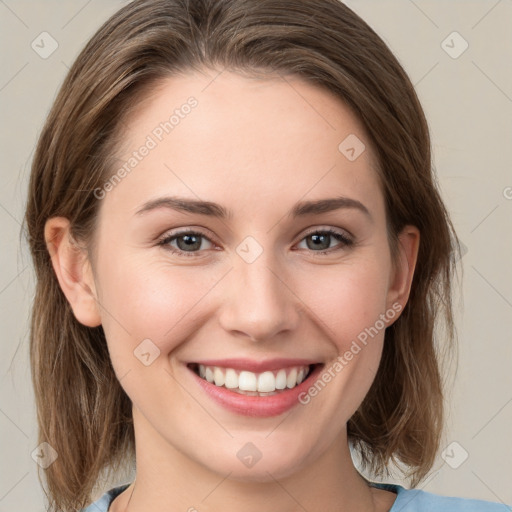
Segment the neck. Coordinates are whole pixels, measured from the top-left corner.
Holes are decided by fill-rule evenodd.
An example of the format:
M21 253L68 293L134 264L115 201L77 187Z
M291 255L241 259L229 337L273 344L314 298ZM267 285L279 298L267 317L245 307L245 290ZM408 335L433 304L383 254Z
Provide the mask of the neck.
M300 510L336 510L342 512L374 512L373 493L366 482L353 465L345 432L314 461L307 461L296 470L292 467L287 475L277 477L268 471L256 481L234 479L230 473L220 474L181 453L144 424L142 429L138 429L145 420L139 413L136 421L134 410L137 470L136 481L114 501L108 512L141 512L146 510L204 512L238 512L241 508L246 512L259 512L267 510L279 510L283 512L296 512Z

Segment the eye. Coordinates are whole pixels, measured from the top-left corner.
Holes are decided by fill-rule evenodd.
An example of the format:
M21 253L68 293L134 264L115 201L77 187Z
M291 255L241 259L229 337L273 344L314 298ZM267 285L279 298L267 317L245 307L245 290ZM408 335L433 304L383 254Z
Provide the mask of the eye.
M204 250L203 243L204 240L213 245L213 244L205 234L195 231L182 231L171 235L167 235L157 243L158 245L163 247L171 252L180 256L190 257L193 256L202 249ZM172 244L176 241L177 248Z
M320 254L324 254L334 252L353 245L354 241L343 233L332 229L326 229L324 230L319 230L308 233L302 240L307 242L306 243L307 248ZM338 247L331 251L332 247L330 245L334 238L339 242Z
M202 232L188 230L166 235L162 239L158 241L158 245L163 247L172 253L182 257L191 257L198 256L198 253L214 246L213 242ZM354 241L343 233L332 229L325 229L313 231L307 234L301 241L306 241L307 249L319 254L331 253L353 245ZM332 250L331 243L333 239L339 242L338 247ZM207 241L211 246L205 248L202 241Z

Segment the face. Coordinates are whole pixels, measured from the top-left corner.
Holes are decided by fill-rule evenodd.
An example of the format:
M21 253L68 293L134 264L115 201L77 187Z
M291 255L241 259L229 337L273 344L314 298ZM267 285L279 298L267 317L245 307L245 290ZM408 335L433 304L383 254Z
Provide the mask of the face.
M347 422L363 400L375 376L381 356L385 327L397 319L404 295L391 260L387 234L384 200L375 168L375 158L362 124L338 98L297 78L260 80L225 72L220 75L194 73L166 80L126 119L118 156L117 180L111 180L97 194L101 202L93 265L95 294L114 369L133 405L136 436L163 454L179 456L202 467L243 480L285 476L321 458L330 448L345 444Z

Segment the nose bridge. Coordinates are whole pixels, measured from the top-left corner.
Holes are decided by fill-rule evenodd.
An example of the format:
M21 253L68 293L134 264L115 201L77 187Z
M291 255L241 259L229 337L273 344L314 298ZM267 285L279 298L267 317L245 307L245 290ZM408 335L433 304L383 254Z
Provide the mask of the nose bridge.
M298 320L298 310L295 297L288 287L286 273L272 251L256 245L253 240L247 240L240 244L234 257L233 269L230 273L230 293L223 305L221 320L223 328L228 331L236 331L245 335L255 341L261 341L272 338L282 331L294 329Z

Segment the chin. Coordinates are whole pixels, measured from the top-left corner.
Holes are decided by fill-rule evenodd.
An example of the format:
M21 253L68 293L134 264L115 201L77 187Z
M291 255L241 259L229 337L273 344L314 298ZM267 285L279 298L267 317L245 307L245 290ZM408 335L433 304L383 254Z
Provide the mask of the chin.
M237 440L234 444L236 448L228 447L221 453L212 454L212 458L203 462L209 469L224 476L229 475L230 479L242 482L267 483L288 477L310 462L315 452L308 444L295 437L284 444L279 437L271 440L272 434L265 440L266 433L259 438L252 436L254 441L241 442ZM245 435L246 439L251 437ZM211 464L213 459L215 463Z

